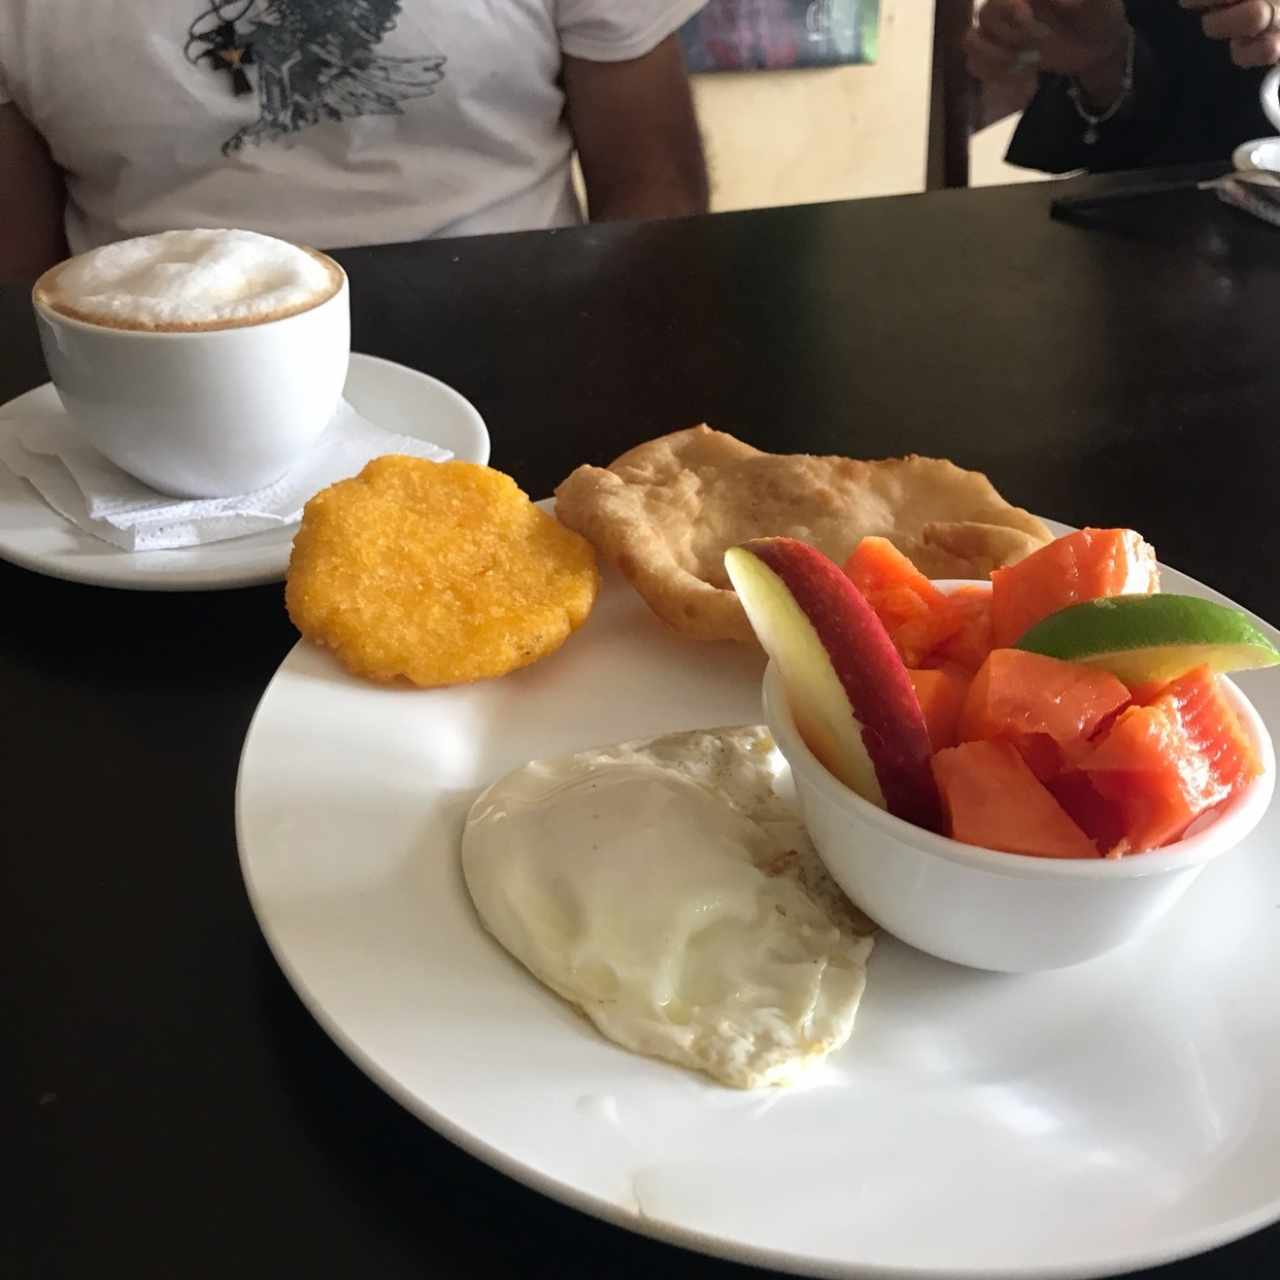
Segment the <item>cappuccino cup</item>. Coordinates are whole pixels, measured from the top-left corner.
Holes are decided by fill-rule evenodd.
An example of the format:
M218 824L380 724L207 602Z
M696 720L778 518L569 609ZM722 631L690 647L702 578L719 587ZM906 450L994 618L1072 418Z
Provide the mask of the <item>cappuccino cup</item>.
M349 358L349 302L346 276L339 264L317 251L249 231L197 229L165 232L107 245L56 265L37 280L32 298L40 340L54 387L67 413L86 441L124 470L163 493L194 499L244 494L278 480L319 438L338 407Z

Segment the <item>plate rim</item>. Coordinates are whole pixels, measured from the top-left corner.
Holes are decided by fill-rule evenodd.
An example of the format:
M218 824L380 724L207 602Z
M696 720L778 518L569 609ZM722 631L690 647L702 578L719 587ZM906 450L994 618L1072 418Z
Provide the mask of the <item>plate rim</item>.
M301 975L266 922L264 909L249 861L245 824L246 765L252 740L274 685L297 652L314 648L300 637L282 659L265 686L245 732L237 765L234 796L234 823L240 874L258 929L291 989L324 1032L357 1069L412 1116L459 1149L530 1190L626 1231L711 1257L818 1280L1095 1280L1184 1260L1230 1244L1280 1221L1280 1183L1265 1205L1173 1239L1164 1247L1138 1246L1088 1262L1041 1263L1033 1267L987 1263L941 1267L845 1261L754 1244L635 1211L519 1160L449 1118L381 1067L332 1017ZM1220 600L1228 600L1220 591L1176 569L1183 579ZM1055 534L1074 531L1076 527L1042 517ZM1274 632L1278 628L1232 601L1232 605Z
M209 552L216 556L238 543L250 545L261 539L279 539L295 526L283 526L204 546L147 552L120 551L106 556L102 566L81 568L74 560L29 553L5 540L0 531L0 559L17 567L53 579L108 589L165 593L232 590L283 582L288 561L289 543L284 543L268 562L250 567L231 564L220 570L181 569L176 572L150 572L130 567L117 557ZM353 369L363 369L420 382L431 389L429 394L447 399L475 427L476 455L462 459L487 465L493 445L485 421L472 402L453 387L428 373L380 356L354 351L349 356L348 381ZM0 464L6 478L24 489L28 504L42 513L42 526L65 527L70 523L46 504L24 479L13 476ZM0 405L0 425L21 413L23 403L52 389L52 383L47 380ZM76 529L77 537L92 537Z

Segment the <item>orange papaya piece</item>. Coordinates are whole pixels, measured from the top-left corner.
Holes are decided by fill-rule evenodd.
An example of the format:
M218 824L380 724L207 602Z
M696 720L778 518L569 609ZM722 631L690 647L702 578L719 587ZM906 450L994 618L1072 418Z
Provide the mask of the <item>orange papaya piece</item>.
M1116 676L1099 669L1014 649L994 649L978 671L969 688L959 727L961 741L1007 739L1028 735L1042 735L1065 747L1089 738L1106 718L1131 701L1128 689Z
M964 589L951 594L947 602L958 625L929 655L930 662L942 662L954 664L971 673L976 672L992 651L993 645L990 592L984 589Z
M1036 778L1015 747L1008 742L972 741L938 752L931 760L952 839L996 850L1048 857L1087 858L1099 856L1094 843L1067 814L1043 783Z
M969 683L967 675L954 669L909 670L908 672L924 715L933 752L956 745L958 720L964 703Z
M1219 682L1207 666L1201 666L1165 686L1147 705L1128 707L1079 764L1096 790L1119 811L1130 849L1137 851L1161 847L1179 838L1194 819L1258 776L1262 766Z
M963 590L944 597L928 611L905 620L889 632L906 666L925 667L956 666L971 673L977 670L991 648L990 633L989 592L979 589L972 592Z
M1148 705L1168 709L1170 715L1176 717L1189 741L1193 742L1207 760L1215 777L1233 792L1261 775L1262 763L1252 742L1246 733L1223 688L1222 682L1208 666L1200 666L1170 682Z
M1062 746L1046 733L1018 733L1001 740L1010 741L1017 749L1036 777L1046 784L1060 775L1066 766L1066 757Z
M929 610L902 622L890 630L890 636L904 663L910 668L921 668L930 663L930 658L958 629L960 622L955 613L945 605Z
M1125 594L1149 594L1160 589L1155 550L1134 530L1086 528L1053 541L1010 567L993 570L991 603L994 646L1002 649L1015 645L1031 626L1063 608L1092 599Z
M1078 826L1092 839L1100 854L1108 858L1118 858L1131 851L1124 818L1117 805L1099 792L1086 773L1078 769L1066 768L1045 782L1053 796Z
M868 535L861 539L845 563L844 572L867 599L890 633L903 623L926 614L945 601L945 597L913 563L886 538Z

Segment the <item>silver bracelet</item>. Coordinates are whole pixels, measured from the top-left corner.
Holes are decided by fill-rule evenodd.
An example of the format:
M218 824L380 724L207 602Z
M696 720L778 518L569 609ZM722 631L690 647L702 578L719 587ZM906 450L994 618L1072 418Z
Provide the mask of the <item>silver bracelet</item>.
M1110 106L1100 114L1091 113L1084 104L1082 90L1074 77L1068 82L1067 91L1077 115L1087 124L1082 141L1087 145L1095 145L1099 136L1099 126L1106 123L1117 114L1129 98L1133 90L1136 44L1136 34L1130 26L1127 42L1124 73L1119 94Z

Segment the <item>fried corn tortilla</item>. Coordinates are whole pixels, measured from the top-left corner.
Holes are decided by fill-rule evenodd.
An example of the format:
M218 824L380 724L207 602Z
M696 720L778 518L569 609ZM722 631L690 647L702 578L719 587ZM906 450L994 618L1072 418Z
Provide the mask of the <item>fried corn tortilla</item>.
M871 462L833 456L770 454L704 425L665 435L626 452L606 468L584 465L574 470L555 492L558 519L583 535L624 574L658 616L679 631L703 639L731 639L755 644L754 634L723 570L725 549L754 537L780 535L801 539L842 563L862 536L877 535L887 538L932 578L984 578L994 568L1014 563L1052 538L1042 521L1005 501L983 474L959 468L949 461L915 456Z
M437 686L503 675L553 653L588 616L598 592L599 577L592 545L535 506L507 475L487 467L459 461L439 463L395 454L373 459L359 475L330 486L308 501L292 550L286 584L286 605L292 621L306 637L329 647L352 673L383 682L403 677L420 686Z

